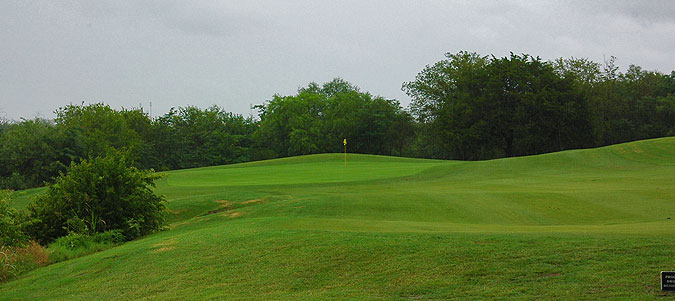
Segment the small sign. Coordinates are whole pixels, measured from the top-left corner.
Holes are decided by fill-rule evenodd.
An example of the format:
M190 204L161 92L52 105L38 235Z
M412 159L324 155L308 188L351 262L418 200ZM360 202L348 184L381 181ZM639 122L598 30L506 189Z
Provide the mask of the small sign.
M661 290L664 291L675 291L675 271L662 271L661 274Z

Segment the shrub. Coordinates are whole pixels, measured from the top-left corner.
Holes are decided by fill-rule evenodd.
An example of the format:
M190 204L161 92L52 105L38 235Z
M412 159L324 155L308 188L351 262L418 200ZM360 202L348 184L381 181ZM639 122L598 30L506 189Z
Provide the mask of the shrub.
M20 245L26 241L26 237L21 228L21 221L24 219L21 213L17 210L11 207L11 191L4 190L0 190L0 246L8 247Z
M28 232L42 243L47 243L70 233L92 235L111 230L121 230L128 240L160 229L163 225L165 212L164 197L156 195L153 190L155 181L162 177L151 170L139 170L132 166L127 152L111 151L107 155L83 160L78 164L72 162L66 174L62 174L55 179L54 183L47 186L47 191L28 205L32 222L27 226Z

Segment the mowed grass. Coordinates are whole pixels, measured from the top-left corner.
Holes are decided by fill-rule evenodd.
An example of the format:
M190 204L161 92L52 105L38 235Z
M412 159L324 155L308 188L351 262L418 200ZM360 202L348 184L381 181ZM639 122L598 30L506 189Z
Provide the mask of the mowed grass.
M408 159L350 154L345 168L341 154L315 155L227 166L173 171L156 188L169 199L171 229L98 253L35 270L14 281L0 285L0 299L24 298L169 299L422 299L549 298L570 299L629 298L641 299L661 297L658 272L675 268L675 137L629 143L590 150L578 150L535 156L475 162Z
M386 157L369 155L349 155L349 165L347 169L344 155L315 155L233 165L173 171L167 181L169 186L189 186L193 187L214 186L234 186L308 184L349 182L400 177L415 174L427 169L435 164L446 163L443 161Z

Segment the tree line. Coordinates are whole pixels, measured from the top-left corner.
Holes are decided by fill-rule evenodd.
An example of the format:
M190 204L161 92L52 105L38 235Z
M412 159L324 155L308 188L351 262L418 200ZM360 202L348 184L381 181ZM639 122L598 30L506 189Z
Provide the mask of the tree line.
M293 95L276 95L258 107L258 119L228 112L216 106L204 109L190 106L173 109L159 117L151 118L141 109L113 109L106 104L70 105L58 109L54 120L36 118L17 121L0 120L0 188L21 189L40 186L58 176L73 162L104 155L111 149L125 149L132 165L140 169L166 170L235 163L289 156L342 151L342 139L347 138L350 152L373 154L448 159L477 160L536 154L569 149L601 146L635 140L675 135L675 71L665 74L631 65L624 73L620 72L613 58L601 63L575 58L546 61L526 54L497 57L462 51L446 54L445 59L425 67L412 81L403 83L402 88L413 100L408 108L403 108L398 101L373 95L339 78L320 85L312 82Z

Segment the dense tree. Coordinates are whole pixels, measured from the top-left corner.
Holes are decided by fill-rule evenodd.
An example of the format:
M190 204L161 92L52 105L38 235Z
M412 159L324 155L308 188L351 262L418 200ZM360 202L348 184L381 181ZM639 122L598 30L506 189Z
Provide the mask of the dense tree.
M78 155L84 148L78 145L78 133L57 127L51 122L43 119L33 119L7 125L0 136L0 183L0 187L15 189L23 189L38 186L56 176L68 166L72 160L76 159Z
M114 110L107 105L101 103L80 106L70 105L58 110L55 122L39 119L0 123L0 173L0 188L22 189L39 186L63 172L72 160L77 162L83 158L105 154L109 149L123 149L128 150L136 167L144 169L155 168L163 170L245 162L253 158L249 151L252 144L252 134L257 127L253 120L227 112L215 106L204 110L194 107L178 108L152 121L141 109Z
M398 102L362 92L355 86L338 78L319 86L316 82L298 90L297 95L287 96L276 95L264 105L260 106L260 126L255 136L260 146L266 146L272 150L272 156L287 156L328 152L342 152L342 140L346 138L349 142L351 152L389 155L402 153L408 137L412 132L413 124L409 114L403 110Z
M323 136L321 125L324 118L324 112L328 104L325 94L321 93L315 83L302 90L295 96L282 96L276 95L266 104L259 107L261 122L258 130L257 137L263 145L273 150L276 156L290 156L304 154L311 154L320 152L325 148L327 137Z
M587 108L584 98L574 89L572 79L557 76L550 63L525 55L519 56L513 54L509 57L493 58L487 68L487 76L485 94L487 103L483 115L494 114L492 121L487 117L487 122L491 124L492 137L485 137L498 143L505 156L517 156L555 151L586 146L589 140L591 129L586 116Z
M619 72L614 57L601 65L585 59L560 59L550 63L525 54L500 58L484 56L467 52L446 55L446 59L425 68L419 73L414 81L403 84L403 90L412 97L411 110L420 124L416 152L429 157L467 159L482 159L543 153L573 148L597 146L634 140L673 135L673 98L672 77L655 72L647 72L636 66L630 66L626 73Z
M674 74L666 75L656 72L643 70L640 66L631 65L625 73L620 73L613 56L602 65L585 59L560 59L556 61L558 70L562 73L571 76L589 105L589 121L592 125L593 131L593 145L598 146L635 140L674 135L673 127L675 123L673 96L675 89L673 82Z
M489 59L474 53L460 52L456 54L446 54L447 59L428 66L416 76L415 81L403 83L403 89L412 99L410 107L412 113L420 124L418 127L419 135L417 150L423 157L440 158L470 158L469 154L471 145L492 143L489 141L480 141L488 130L486 123L480 121L483 112L478 108L484 103L484 99L480 83L486 81L486 74L485 69ZM485 153L487 149L483 147L480 152Z
M110 149L129 149L135 161L140 161L142 155L147 154L146 150L148 141L144 141L142 134L146 134L148 130L142 127L150 124L142 119L148 119L146 114L139 110L124 110L117 111L102 103L86 105L69 105L56 111L57 116L55 121L58 127L77 134L78 142L86 153L79 153L79 157L95 156L104 154Z
M155 152L154 156L155 160L154 166L164 170L245 162L251 159L249 151L252 144L251 136L256 127L252 120L235 114L229 113L216 106L204 110L191 106L183 108L174 109L153 121L152 138Z

